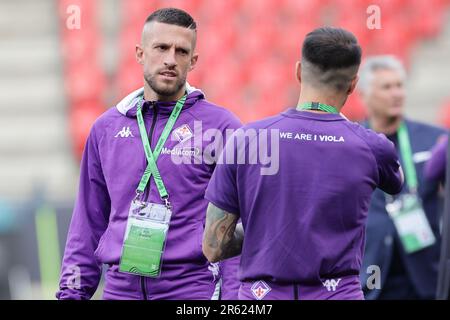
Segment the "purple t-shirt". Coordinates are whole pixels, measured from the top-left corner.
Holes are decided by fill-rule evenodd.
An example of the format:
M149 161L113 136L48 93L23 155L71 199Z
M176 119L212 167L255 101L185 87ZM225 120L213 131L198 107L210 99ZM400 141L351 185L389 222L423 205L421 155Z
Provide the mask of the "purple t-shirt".
M228 142L226 153L235 152L238 156L243 150L247 154L245 163L237 161L231 165L228 160L217 166L206 191L206 199L221 209L240 216L245 232L239 275L241 281L262 279L282 283L316 283L326 278L359 274L365 239L365 223L372 190L378 187L390 194L400 193L402 182L397 154L394 145L384 136L351 122L336 114L320 114L291 109L278 115L242 127L247 137L240 143L236 133ZM258 156L257 164L249 164L256 149ZM270 142L264 150L264 138ZM267 155L271 155L270 163L264 154L268 150ZM254 147L257 139L259 149ZM264 168L271 168L262 174ZM274 140L272 134L280 138ZM251 134L257 131L257 137Z

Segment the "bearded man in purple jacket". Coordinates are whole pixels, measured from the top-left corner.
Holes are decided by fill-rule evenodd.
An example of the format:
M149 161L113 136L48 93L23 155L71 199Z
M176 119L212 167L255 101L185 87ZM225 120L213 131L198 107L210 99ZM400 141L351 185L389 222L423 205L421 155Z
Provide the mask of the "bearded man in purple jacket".
M143 67L144 87L132 93L97 119L92 128L86 144L81 165L79 190L68 234L57 299L90 299L97 289L101 277L103 265L107 265L103 299L194 299L237 298L236 259L227 261L223 266L209 263L202 252L202 235L207 204L204 194L227 130L240 127L240 122L230 111L206 101L203 93L186 83L187 73L194 69L199 55L195 52L196 24L190 15L180 9L166 8L152 13L147 19L143 28L141 44L136 46L136 60ZM155 212L164 212L164 218L159 225L167 224L164 230L137 224L147 219L156 219ZM148 250L153 244L150 235L164 235L155 243L161 247L160 252ZM145 208L163 208L134 219ZM155 267L154 273L145 273L141 267ZM227 285L220 289L221 282Z

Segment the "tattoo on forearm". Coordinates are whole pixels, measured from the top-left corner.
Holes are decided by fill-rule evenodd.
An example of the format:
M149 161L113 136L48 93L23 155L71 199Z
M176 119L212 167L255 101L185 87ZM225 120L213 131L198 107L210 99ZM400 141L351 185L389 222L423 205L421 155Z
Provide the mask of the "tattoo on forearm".
M241 223L236 228L237 218L238 218L235 214L228 213L212 205L208 206L208 212L207 216L205 238L207 245L216 252L219 260L221 260L241 254L243 239L243 231Z

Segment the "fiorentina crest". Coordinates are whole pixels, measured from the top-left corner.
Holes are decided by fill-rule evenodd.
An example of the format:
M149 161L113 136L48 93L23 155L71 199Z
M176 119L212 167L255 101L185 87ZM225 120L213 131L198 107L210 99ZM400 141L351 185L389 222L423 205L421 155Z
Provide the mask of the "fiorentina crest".
M193 134L190 128L187 124L185 124L180 127L176 128L173 133L173 134L180 143L181 141L181 143L189 139L193 136Z
M254 297L258 300L262 300L271 290L270 286L269 286L263 281L257 281L252 285L251 290Z

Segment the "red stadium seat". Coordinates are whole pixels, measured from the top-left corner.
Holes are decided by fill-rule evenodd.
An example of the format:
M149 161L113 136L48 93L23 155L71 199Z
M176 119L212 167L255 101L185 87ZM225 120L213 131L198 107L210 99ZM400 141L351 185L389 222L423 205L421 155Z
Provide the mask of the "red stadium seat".
M448 98L442 105L438 114L438 122L446 128L450 129L450 98Z
M259 22L261 25L266 24L270 26L270 20L274 18L280 9L279 7L283 5L283 1L265 0L267 1L253 0L249 0L245 1L242 1L239 10L241 15L245 15L249 22Z
M102 100L86 100L85 102L74 105L73 106L69 113L70 120L70 134L72 138L74 152L80 161L86 141L93 123L105 109L98 107L102 105Z
M201 29L206 27L210 23L219 19L225 21L230 17L239 14L239 7L242 0L228 0L224 1L203 1L199 6L198 11L191 13L201 22L198 27ZM203 25L204 22L207 25Z
M116 86L118 94L117 100L123 97L140 87L142 87L144 82L142 74L142 66L138 64L138 63L134 61L127 64L122 65L118 71L118 75L121 75L117 79Z
M90 127L93 121L104 109L103 101L106 85L105 77L98 60L99 49L101 44L100 37L98 33L97 16L97 3L89 0L58 0L60 17L62 50L64 59L64 75L66 92L68 97L69 105L69 124L74 144L74 151L77 157L80 158ZM69 29L66 25L66 20L68 16L67 8L71 5L76 5L80 7L82 19L80 29Z
M152 12L160 7L164 7L166 1L162 1L154 0L150 1L146 0L127 0L125 1L121 1L121 12L124 13L124 16L129 18L127 20L131 21L137 25L142 26L143 22L142 18L146 17Z
M442 27L444 20L444 11L442 5L442 1L438 0L412 0L410 5L416 17L421 17L415 23L416 28L415 29L416 34L422 37L433 37L437 35L439 31Z
M354 92L354 93L350 95L342 111L344 115L352 121L355 121L360 122L366 119L367 115L367 112L359 95L358 92Z
M179 8L188 12L193 13L197 12L203 4L206 1L200 0L188 0L190 1L182 0L164 0L159 2L159 7L172 7Z
M374 38L370 48L372 54L392 54L398 57L402 60L407 64L409 59L410 49L414 41L414 37L411 36L411 32L405 26L403 22L393 19L383 24L383 29L374 31Z
M64 38L64 41L62 50L66 65L71 65L85 62L87 58L90 59L94 58L99 51L100 47L100 41L97 33L88 32L88 31L86 32L81 32L74 34L68 34L68 36Z
M232 60L226 60L219 63L208 66L206 78L209 79L201 86L202 90L204 88L211 97L214 97L224 95L233 95L241 90L243 85L243 78L239 76L240 71L241 73L242 68L236 61Z

